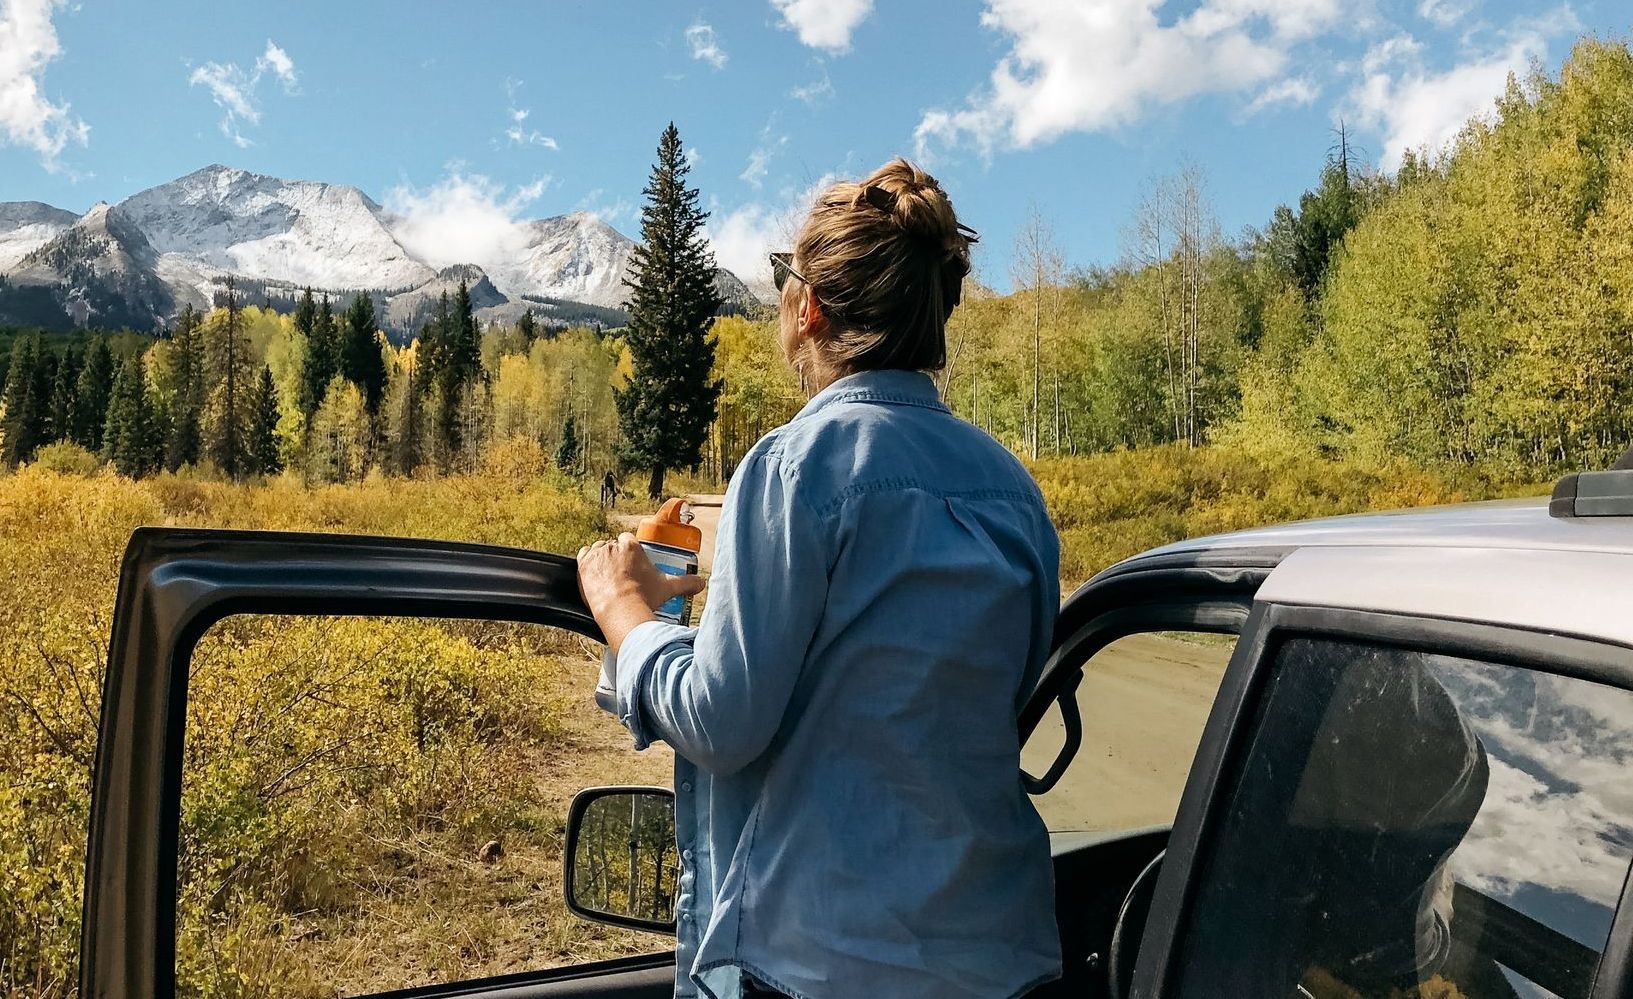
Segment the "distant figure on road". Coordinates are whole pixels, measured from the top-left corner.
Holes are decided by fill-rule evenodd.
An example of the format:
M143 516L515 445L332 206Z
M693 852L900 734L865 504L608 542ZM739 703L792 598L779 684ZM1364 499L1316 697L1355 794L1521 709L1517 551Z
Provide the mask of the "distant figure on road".
M863 181L834 184L819 196L790 253L772 254L783 352L813 397L796 418L754 445L733 476L718 527L710 598L696 630L662 623L651 609L702 586L699 576L664 576L630 534L579 551L580 589L616 656L617 715L641 748L660 739L673 748L680 853L676 999L771 996L978 999L1020 996L1061 973L1048 833L1019 780L1018 712L1041 673L1058 609L1059 543L1037 485L1012 453L946 409L929 374L946 364L945 326L969 269L969 231L934 178L899 158Z
M617 481L612 471L608 470L605 474L601 483L600 500L602 507L608 510L614 509L618 490Z

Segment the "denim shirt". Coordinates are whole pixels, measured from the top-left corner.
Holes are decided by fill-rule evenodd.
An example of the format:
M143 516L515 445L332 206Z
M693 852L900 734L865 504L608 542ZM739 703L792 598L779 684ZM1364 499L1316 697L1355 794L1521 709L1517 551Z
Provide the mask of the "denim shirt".
M879 370L843 378L814 398L793 421L762 439L737 467L724 502L708 602L696 631L653 621L634 628L619 652L617 713L641 749L660 739L676 751L676 806L682 869L679 886L676 996L737 999L742 973L802 999L1003 997L1019 995L1061 973L1048 833L1020 783L1017 715L1041 672L1058 607L1058 540L1035 482L1010 452L945 409L927 375Z

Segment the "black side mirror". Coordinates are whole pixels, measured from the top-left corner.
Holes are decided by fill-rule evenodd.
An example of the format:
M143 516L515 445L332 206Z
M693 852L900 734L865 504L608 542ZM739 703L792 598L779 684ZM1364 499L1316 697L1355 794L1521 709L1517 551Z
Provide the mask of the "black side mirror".
M680 874L673 791L659 787L599 787L583 790L574 798L568 813L565 848L565 897L569 910L583 918L631 928L675 933L675 904Z

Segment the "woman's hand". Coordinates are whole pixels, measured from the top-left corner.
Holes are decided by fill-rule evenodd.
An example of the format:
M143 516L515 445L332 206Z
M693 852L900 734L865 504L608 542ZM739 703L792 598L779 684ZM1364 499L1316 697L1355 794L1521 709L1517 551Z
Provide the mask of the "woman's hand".
M652 611L674 597L696 594L704 588L704 580L696 574L668 575L654 566L633 534L625 532L616 539L598 541L580 549L577 556L579 584L582 596L603 632L609 646L616 652L629 632L640 624L656 619Z

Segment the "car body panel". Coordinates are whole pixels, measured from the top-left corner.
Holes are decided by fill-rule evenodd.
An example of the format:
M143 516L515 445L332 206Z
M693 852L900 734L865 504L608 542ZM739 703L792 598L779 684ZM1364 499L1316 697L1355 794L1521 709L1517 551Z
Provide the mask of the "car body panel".
M1368 546L1301 548L1284 559L1259 590L1256 598L1267 603L1329 607L1469 621L1571 635L1633 645L1633 607L1626 588L1633 563L1627 553L1557 549Z

